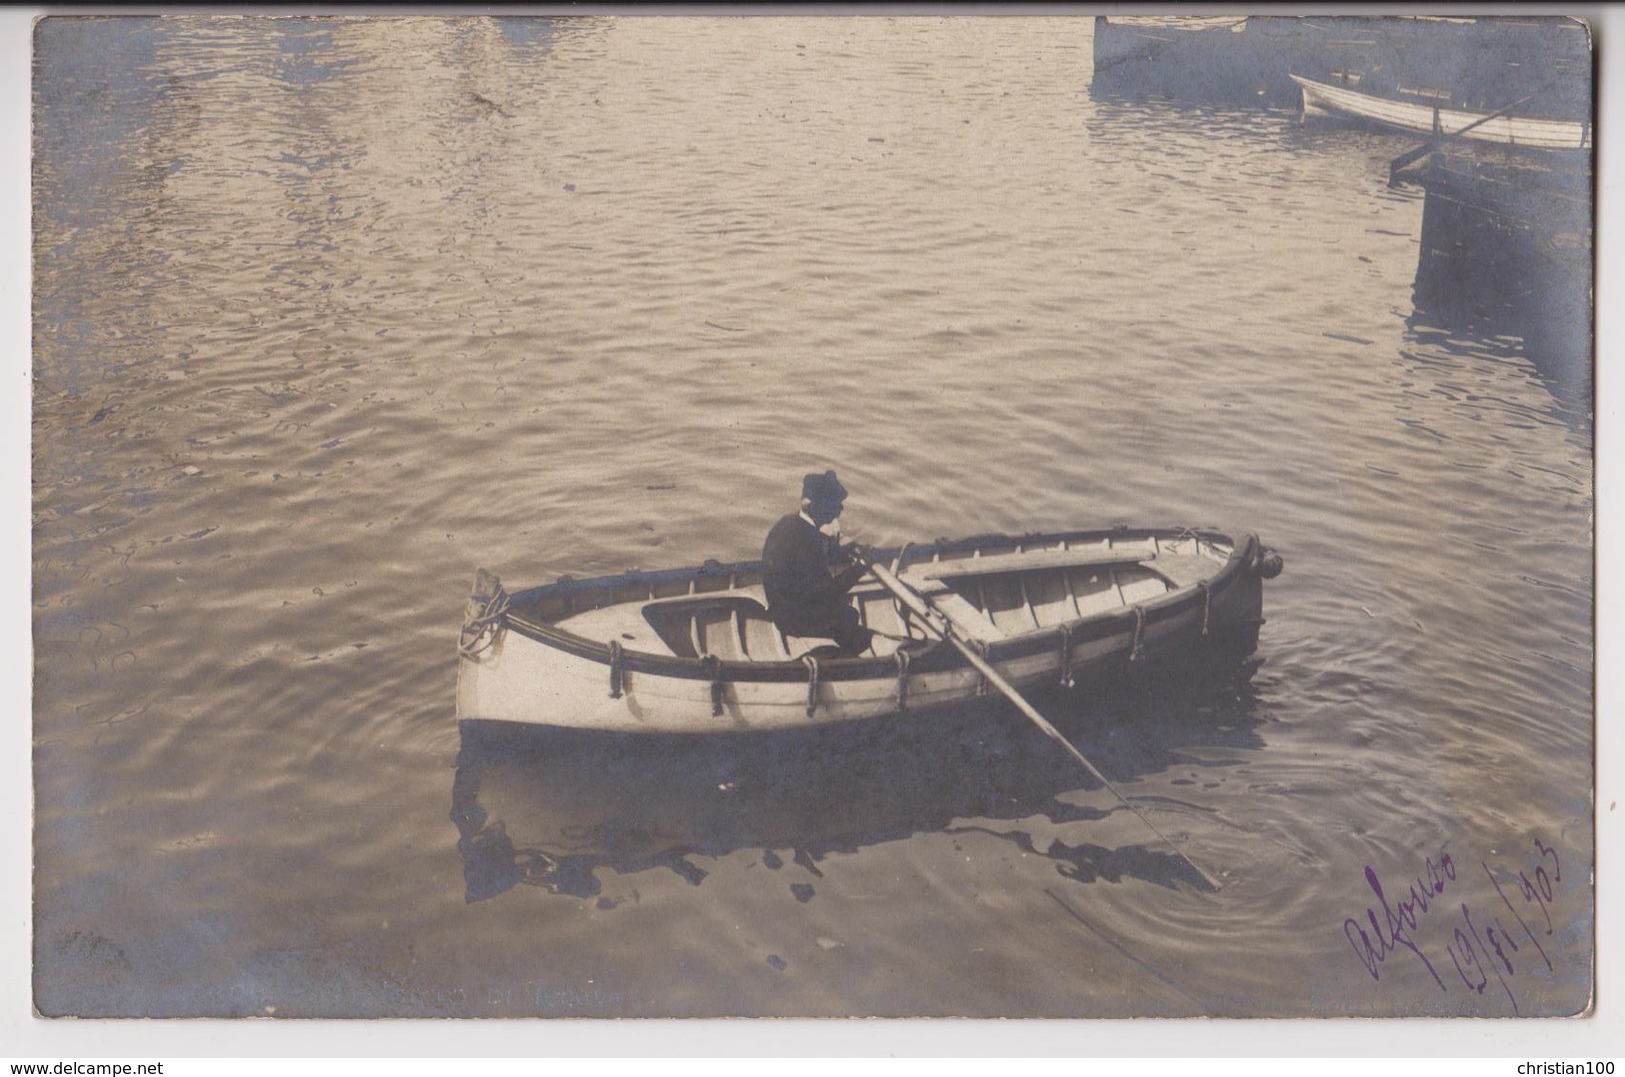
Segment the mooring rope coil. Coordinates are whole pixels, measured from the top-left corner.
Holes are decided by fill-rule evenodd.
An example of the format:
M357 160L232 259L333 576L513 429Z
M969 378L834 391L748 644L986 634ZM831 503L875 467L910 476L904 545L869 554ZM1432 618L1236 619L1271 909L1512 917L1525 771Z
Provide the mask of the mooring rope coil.
M462 628L459 650L461 654L473 658L494 644L500 633L500 624L509 612L510 596L498 583L494 592L484 603L479 613L466 621Z

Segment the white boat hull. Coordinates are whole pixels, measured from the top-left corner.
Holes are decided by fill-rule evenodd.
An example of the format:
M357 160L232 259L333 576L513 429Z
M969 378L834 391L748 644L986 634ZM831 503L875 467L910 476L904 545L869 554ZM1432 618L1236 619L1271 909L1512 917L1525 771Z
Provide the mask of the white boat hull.
M615 651L566 629L609 625L594 638L635 640L627 647L652 647L653 632L638 636L636 620L615 621L619 610L664 612L690 603L715 607L754 603L750 582L688 596L656 597L640 603L604 597L583 602L589 607L551 622L516 611L495 624L460 656L457 695L458 719L631 733L696 734L764 732L856 721L898 714L913 716L989 694L981 675L946 645L918 641L862 659L820 657L795 643L780 659L712 658L702 645L684 654ZM1261 619L1261 581L1255 563L1264 553L1251 537L1244 546L1212 555L1211 588L1206 578L1133 603L1124 598L1117 576L1102 567L1090 576L1113 575L1111 590L1100 590L1100 602L1117 601L1118 607L1080 617L1077 595L1049 625L1038 574L1076 570L1039 567L1028 574L1033 597L1023 591L1029 627L1024 634L1004 634L991 616L984 618L986 657L1004 677L1022 690L1088 680L1122 669L1186 661L1226 644L1251 651ZM936 570L952 575L946 564L917 565L917 583ZM1143 584L1149 570L1135 564L1121 576ZM875 605L865 616L879 618L880 597L872 593L855 598ZM570 585L582 586L621 584L613 578ZM1186 572L1197 558L1183 556ZM943 588L938 601L954 597Z
M896 678L822 682L810 699L808 682L729 682L722 685L720 714L715 712L710 681L626 672L619 697L611 697L604 664L569 654L509 631L478 659L460 661L457 703L460 718L628 733L637 732L704 734L781 730L861 720L899 713L899 695ZM986 696L979 673L967 668L910 674L902 694L905 711L924 711ZM1001 674L1019 689L1060 685L1061 661L1057 652L994 663ZM1107 640L1078 646L1073 653L1074 671L1114 659L1127 664L1132 645L1131 628ZM1199 628L1199 612L1147 629L1140 648L1154 656L1166 639L1194 634Z
M1294 75L1291 79L1301 88L1304 114L1349 117L1405 131L1428 135L1455 135L1473 141L1545 149L1588 149L1592 146L1590 123L1521 117L1438 107L1376 96Z

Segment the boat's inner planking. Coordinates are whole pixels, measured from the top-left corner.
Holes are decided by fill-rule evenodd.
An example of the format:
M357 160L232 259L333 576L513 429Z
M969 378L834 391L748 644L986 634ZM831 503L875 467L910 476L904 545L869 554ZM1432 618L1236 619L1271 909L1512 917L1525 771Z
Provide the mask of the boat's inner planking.
M900 576L986 642L993 642L1111 611L1199 583L1217 573L1231 553L1230 546L1188 534L1176 538L1156 535L1093 536L1080 540L999 541L940 550L924 546L904 555ZM723 567L713 562L705 568L613 577L569 587L543 588L514 598L530 600L528 613L587 640L618 643L627 650L689 658L714 656L725 661L783 662L797 659L829 641L786 636L769 620L757 562ZM877 632L872 651L885 657L899 646L890 636L925 638L918 626L905 621L892 594L870 581L855 587L849 595L865 625Z

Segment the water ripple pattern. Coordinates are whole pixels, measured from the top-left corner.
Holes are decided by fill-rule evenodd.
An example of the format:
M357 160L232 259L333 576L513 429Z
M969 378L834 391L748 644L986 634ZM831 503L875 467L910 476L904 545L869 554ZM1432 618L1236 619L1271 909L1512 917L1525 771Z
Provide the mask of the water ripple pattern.
M1552 390L1513 338L1480 338L1414 315L1422 195L1386 188L1386 165L1407 140L1300 123L1294 114L1091 99L1090 20L1070 18L229 18L47 19L38 32L35 180L34 575L37 1007L50 1015L1041 1016L1574 1014L1591 992L1591 431L1584 407ZM513 584L751 556L808 471L827 466L851 489L846 531L871 543L1127 522L1254 529L1287 557L1269 591L1258 663L1199 690L1043 702L1068 737L1224 887L1206 893L1138 821L1004 707L744 744L459 733L452 712L457 620L477 566ZM1537 930L1483 993L1457 971L1463 904L1517 931L1495 878ZM1385 917L1365 869L1404 898L1448 857L1456 874L1380 963L1355 943ZM1515 885L1545 848L1562 867L1540 909Z

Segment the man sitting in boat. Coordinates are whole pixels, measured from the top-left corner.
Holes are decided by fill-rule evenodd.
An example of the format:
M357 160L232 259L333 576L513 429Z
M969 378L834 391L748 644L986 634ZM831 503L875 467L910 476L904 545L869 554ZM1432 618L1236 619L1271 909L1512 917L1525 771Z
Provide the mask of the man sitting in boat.
M809 474L804 477L800 512L784 516L771 528L763 549L763 581L772 621L787 635L833 640L845 656L856 656L869 649L873 634L859 623L857 611L847 602L846 593L866 572L865 564L852 556L857 547L840 548L838 521L847 493L832 469L821 474Z

